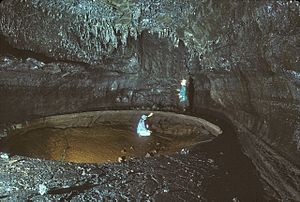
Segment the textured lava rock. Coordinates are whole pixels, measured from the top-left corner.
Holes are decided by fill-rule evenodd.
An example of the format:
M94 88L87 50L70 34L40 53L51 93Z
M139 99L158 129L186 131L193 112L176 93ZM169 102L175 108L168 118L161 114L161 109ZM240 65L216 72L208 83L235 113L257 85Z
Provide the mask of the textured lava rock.
M62 200L83 201L116 200L134 200L138 199L145 200L151 200L155 199L164 200L171 198L175 199L180 196L188 200L208 200L204 195L205 192L203 184L210 180L218 169L214 162L209 162L206 155L191 155L187 158L180 159L180 154L177 155L135 160L133 159L126 163L106 165L84 164L76 164L15 157L8 160L0 159L1 165L0 172L8 174L1 176L0 194L2 199L9 201L30 200L37 201L42 200L57 201ZM44 194L39 193L39 185L44 185L46 189ZM191 167L190 162L198 166ZM173 178L174 174L180 178ZM175 194L167 194L170 192L175 192ZM190 181L193 177L194 181ZM187 182L190 186L186 186Z
M193 112L206 108L221 112L231 119L238 129L245 153L250 157L266 182L273 187L279 198L286 200L300 200L300 169L300 112L299 103L300 99L299 30L299 16L300 8L298 2L278 1L190 1L182 1L176 4L168 1L82 1L54 1L48 2L35 0L19 1L7 1L0 3L0 30L10 44L15 47L40 53L58 60L69 60L87 63L92 66L86 66L70 64L64 65L60 62L45 65L49 68L32 61L19 61L14 63L17 59L3 58L1 62L1 98L1 118L2 122L15 121L37 116L110 107L141 106L159 108L177 108L176 90L179 86L179 80L190 75L194 81ZM24 97L22 102L14 96ZM33 64L44 67L36 68Z

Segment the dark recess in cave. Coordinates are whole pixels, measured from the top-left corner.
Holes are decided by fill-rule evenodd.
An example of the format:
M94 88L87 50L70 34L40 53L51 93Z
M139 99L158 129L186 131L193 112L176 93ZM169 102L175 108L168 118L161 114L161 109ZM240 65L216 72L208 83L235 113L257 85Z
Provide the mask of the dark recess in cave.
M37 0L6 0L0 2L0 135L1 139L0 178L0 198L11 201L24 200L40 201L75 200L143 200L175 201L180 199L190 201L300 201L300 127L299 104L300 96L299 19L300 7L298 1L251 1L185 0L175 3L170 0L111 1L101 0L68 1L64 0L47 1ZM149 158L135 158L121 163L101 164L78 164L30 158L11 152L8 158L4 152L10 152L3 142L11 128L16 129L36 118L43 118L54 115L104 110L132 109L186 113L192 116L204 118L222 127L224 133L212 142L200 145L193 149L168 155L153 155ZM182 78L188 79L190 84L188 88L189 108L184 112L179 106L177 92Z

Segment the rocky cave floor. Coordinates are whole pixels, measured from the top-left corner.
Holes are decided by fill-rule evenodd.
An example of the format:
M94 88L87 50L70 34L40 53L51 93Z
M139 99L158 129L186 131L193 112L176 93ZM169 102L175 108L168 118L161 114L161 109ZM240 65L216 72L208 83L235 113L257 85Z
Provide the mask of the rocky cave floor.
M256 171L250 161L241 152L240 145L235 137L233 128L220 119L218 121L225 133L209 143L199 145L193 148L180 151L171 155L158 155L142 158L132 158L122 163L104 164L79 164L37 159L12 155L8 159L0 158L0 199L6 201L97 201L109 200L176 201L264 201L270 199L263 189Z
M13 155L8 158L4 155L0 158L0 201L62 201L66 200L83 201L109 200L206 201L274 201L273 197L286 201L300 201L299 155L300 151L299 102L300 98L299 47L299 1L278 0L244 1L237 0L223 1L216 0L202 1L187 0L180 4L169 0L132 2L125 0L120 4L110 4L117 1L94 1L90 0L74 1L59 0L54 2L39 0L7 0L0 3L0 138L2 125L51 115L104 109L108 106L119 107L147 106L159 110L177 104L176 93L180 79L190 74L194 81L194 113L199 113L203 108L218 111L226 115L237 128L220 121L216 123L225 132L213 142L199 146L187 153L176 153L172 155L133 159L123 163L107 164L77 164L35 159ZM247 154L251 160L245 157L243 153Z
M207 114L203 117L203 115L194 114L204 118L220 126L224 133L214 141L194 148L188 152L179 152L172 155L166 155L129 159L124 163L104 164L78 164L29 158L15 155L7 159L0 158L0 201L71 201L127 200L158 201L175 201L179 200L186 201L261 201L272 200L273 190L264 190L269 186L263 186L256 170L249 159L243 155L235 131L232 126L221 119ZM29 75L28 78L38 86L49 80L53 81L53 85L64 83L72 78L79 77L86 80L84 70L78 68L78 66L69 64L60 67L54 63L48 64L45 72L37 60L28 58L20 62L12 56L1 56L1 72L4 76L3 83L12 78L23 81L23 76ZM15 97L15 91L6 91L6 98L17 103L19 102ZM52 95L52 90L46 89L33 95L39 96ZM10 119L8 110L7 117L2 117L3 120ZM95 76L92 80L100 79ZM36 79L37 76L44 79ZM88 78L92 77L88 73ZM1 110L6 112L6 108ZM28 111L31 105L29 103Z

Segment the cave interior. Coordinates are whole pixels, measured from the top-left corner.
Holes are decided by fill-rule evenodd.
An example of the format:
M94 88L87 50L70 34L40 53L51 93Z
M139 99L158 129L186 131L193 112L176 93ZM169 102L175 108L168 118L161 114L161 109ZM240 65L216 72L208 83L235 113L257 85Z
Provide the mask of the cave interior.
M112 0L4 0L0 2L0 200L13 201L209 201L300 201L300 1L237 0ZM148 138L137 136L136 127L142 115L154 114L149 119L151 134Z

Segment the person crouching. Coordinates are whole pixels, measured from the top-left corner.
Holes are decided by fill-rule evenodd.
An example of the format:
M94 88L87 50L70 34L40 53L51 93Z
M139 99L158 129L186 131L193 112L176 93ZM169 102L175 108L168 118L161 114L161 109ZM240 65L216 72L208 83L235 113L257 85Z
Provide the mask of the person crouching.
M149 130L149 126L146 122L147 118L151 117L153 114L154 113L150 113L147 117L147 115L142 115L138 123L137 130L138 137L139 136L144 136L142 137L149 136L150 136L152 132L153 131Z

